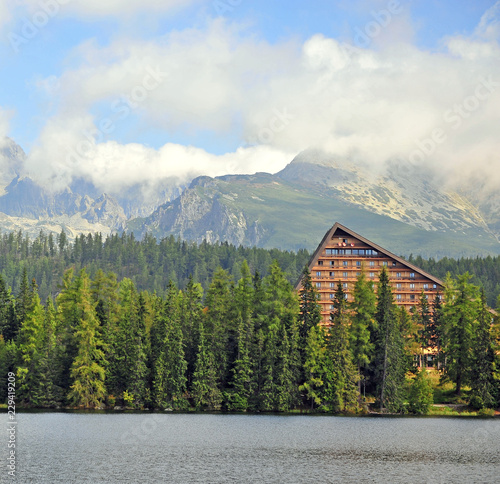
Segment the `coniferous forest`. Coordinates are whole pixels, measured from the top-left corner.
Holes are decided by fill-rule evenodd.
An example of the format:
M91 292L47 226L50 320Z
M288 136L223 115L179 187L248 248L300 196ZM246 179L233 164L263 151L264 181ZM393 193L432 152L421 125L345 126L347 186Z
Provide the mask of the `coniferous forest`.
M426 360L429 345L437 349L432 364L440 371L442 380L452 382L457 396L467 390L468 404L475 408L492 408L498 404L500 375L498 317L489 310L485 290L472 282L468 274L446 277L446 293L430 302L423 295L411 313L395 306L386 271L382 272L376 288L361 273L354 288L352 302L347 303L341 284L336 290L329 330L321 326L317 295L306 270L302 272L304 290L297 295L290 282L297 279L309 256L307 252L299 253L238 248L225 244L190 244L169 238L159 242L149 236L139 242L131 236L81 236L71 245L63 234L55 239L42 235L32 242L18 234L6 234L1 237L0 322L0 400L6 401L6 375L15 372L18 405L51 408L65 406L86 408L115 407L186 410L269 411L285 412L296 409L331 412L365 412L368 395L376 407L391 412L427 413L432 400L432 390L426 372L418 369Z

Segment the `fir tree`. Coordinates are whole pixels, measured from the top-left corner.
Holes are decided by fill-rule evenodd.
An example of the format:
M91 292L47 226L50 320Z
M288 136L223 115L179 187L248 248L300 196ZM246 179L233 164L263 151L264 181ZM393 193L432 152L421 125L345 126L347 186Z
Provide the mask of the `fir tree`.
M77 292L76 308L78 312L78 320L74 336L77 352L72 364L70 374L72 383L68 397L76 407L95 408L100 406L106 395L105 382L105 368L106 362L103 348L104 344L101 338L99 322L95 313L95 307L91 300L90 281L85 270L81 270L76 282Z
M40 381L38 372L41 355L41 346L43 339L44 312L38 295L36 283L34 280L30 289L23 302L24 306L22 324L18 336L18 349L20 356L20 361L17 371L17 379L18 397L22 403L29 405L36 405L40 402L36 401L35 396L38 392L38 388Z
M377 395L381 412L384 407L393 413L400 410L403 404L404 398L403 392L405 372L404 341L395 311L392 292L385 266L380 274L377 296L377 310L376 314L377 328L375 334L375 348L373 364Z
M310 328L308 336L306 340L304 367L305 379L304 383L300 386L300 390L305 392L306 399L310 402L310 407L312 411L315 407L320 407L323 402L323 389L326 371L326 348L324 331L321 326L317 325Z
M484 408L493 408L496 403L496 393L494 376L495 364L495 358L491 330L491 326L492 316L486 303L486 297L483 289L481 290L477 329L473 339L473 350L471 370L471 382L470 405L475 408L479 409Z
M352 359L352 354L349 345L348 323L349 324L347 301L341 283L339 282L336 290L333 304L334 308L330 316L330 325L327 349L327 370L325 378L325 407L329 410L334 412L349 411L357 411L358 407L358 375Z
M350 339L350 346L353 357L353 361L358 370L358 391L361 400L361 384L367 377L364 371L370 362L373 355L373 344L371 341L371 334L375 326L376 299L372 283L366 277L364 271L358 276L353 293L352 313L351 324L349 333Z
M222 395L218 386L216 368L214 354L207 343L203 322L200 322L199 329L199 345L194 374L193 373L192 393L194 404L197 409L217 410L221 409Z
M462 385L470 382L470 373L472 361L472 345L478 311L478 294L477 287L469 283L471 276L467 273L458 277L456 285L448 277L446 288L446 304L443 317L446 325L446 355L445 378L454 382L456 386L456 394L461 396Z

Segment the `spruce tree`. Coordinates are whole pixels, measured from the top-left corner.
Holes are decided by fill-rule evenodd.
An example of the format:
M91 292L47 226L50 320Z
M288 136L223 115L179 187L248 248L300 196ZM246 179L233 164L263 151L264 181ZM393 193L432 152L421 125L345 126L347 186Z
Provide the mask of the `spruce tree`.
M100 406L106 395L105 382L105 365L107 364L103 350L104 344L101 338L99 321L95 313L95 306L91 298L90 281L86 272L82 269L76 281L77 294L76 309L78 317L74 335L75 346L77 351L70 369L71 385L68 397L75 406L86 408L96 408Z
M480 305L478 317L478 325L473 340L473 351L471 369L471 385L470 400L469 404L473 407L478 409L495 407L496 401L496 392L494 375L495 367L495 357L491 332L491 328L492 316L486 303L486 298L484 290L482 288L480 298Z
M380 274L377 292L377 310L376 314L377 328L375 334L375 347L373 364L377 395L381 411L385 408L392 412L398 412L402 407L404 400L403 392L405 373L404 342L399 323L395 313L395 309L392 292L387 271L384 266Z
M17 370L17 379L18 397L21 403L28 405L38 405L34 395L39 394L38 389L40 381L38 372L42 349L41 347L43 340L44 312L38 294L36 282L34 280L30 289L23 302L25 306L23 310L24 314L18 336L18 349L20 357L20 361Z
M374 328L375 322L376 304L376 298L371 281L366 278L364 271L358 276L353 293L353 301L351 305L352 313L350 331L349 329L350 346L353 357L353 361L358 370L358 390L360 401L362 393L361 385L363 381L366 385L366 380L367 376L364 371L370 362L373 356L373 344L371 341L371 334Z
M462 386L470 382L470 373L472 362L472 348L478 313L478 288L469 282L471 276L467 273L458 277L456 284L451 282L448 277L445 298L446 304L444 308L443 317L446 327L446 343L445 356L446 360L445 377L456 384L456 395L461 395Z
M315 288L312 283L310 272L307 266L303 269L301 282L302 286L299 294L300 300L300 314L299 318L300 328L300 344L303 349L306 345L306 340L309 334L311 328L315 327L320 324L322 318L321 313L321 308L318 302L319 296Z
M306 346L304 352L304 368L305 380L299 389L305 393L305 398L309 401L311 410L320 407L323 402L323 389L326 371L327 359L324 330L319 324L310 328L309 333L306 339Z
M348 325L349 325L348 307L344 291L339 281L334 298L334 308L330 316L330 324L327 348L327 369L325 377L325 390L324 404L327 409L334 412L349 411L347 412L357 411L358 407L358 374L352 359L352 354L349 345Z
M200 410L220 410L222 402L222 395L218 385L217 377L216 364L214 354L207 341L204 328L203 322L200 322L199 329L199 339L198 352L193 377L192 390L191 392L195 407Z

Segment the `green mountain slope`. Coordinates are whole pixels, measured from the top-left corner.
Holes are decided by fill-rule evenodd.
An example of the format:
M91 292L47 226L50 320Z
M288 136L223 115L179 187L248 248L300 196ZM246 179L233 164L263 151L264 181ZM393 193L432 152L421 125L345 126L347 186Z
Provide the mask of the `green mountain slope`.
M159 238L171 234L179 237L200 242L205 239L210 242L225 240L233 244L254 245L266 248L297 249L301 248L314 249L329 228L338 221L397 254L407 255L411 253L431 257L500 254L500 245L495 237L481 226L464 224L459 230L426 230L368 210L350 200L346 200L343 193L339 189L301 180L286 180L278 175L259 173L254 175L240 176L227 176L216 178L200 177L177 199L161 206L150 217L131 220L125 228L140 237L148 231Z

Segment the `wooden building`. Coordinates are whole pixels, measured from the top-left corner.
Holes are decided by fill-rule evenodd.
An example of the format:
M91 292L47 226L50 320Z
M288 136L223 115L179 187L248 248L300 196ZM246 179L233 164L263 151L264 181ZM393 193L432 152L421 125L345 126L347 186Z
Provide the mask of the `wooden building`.
M367 278L375 283L375 289L381 269L385 266L388 272L394 296L394 302L399 306L403 306L408 310L413 306L417 305L422 292L428 297L430 302L435 298L436 293L442 293L444 283L440 280L340 224L336 223L326 234L311 258L309 265L312 281L320 296L319 302L322 308L323 323L328 325L334 295L338 282L342 283L348 301L352 301L352 294L357 278L363 269ZM300 290L301 285L300 280L295 289Z

